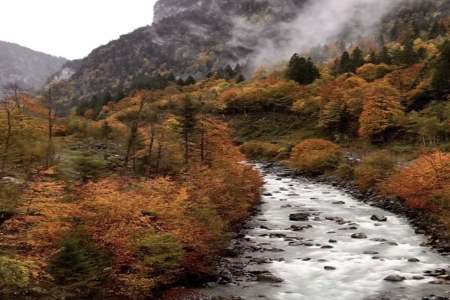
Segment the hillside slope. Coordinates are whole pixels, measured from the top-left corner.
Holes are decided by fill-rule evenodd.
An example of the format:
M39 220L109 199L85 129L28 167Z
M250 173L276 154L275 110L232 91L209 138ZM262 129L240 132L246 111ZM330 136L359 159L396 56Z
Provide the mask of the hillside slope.
M60 70L63 64L67 62L66 58L52 56L41 52L38 52L22 46L8 42L0 41L0 88L8 84L17 84L26 89L39 88L46 82L47 78L51 76L55 73Z

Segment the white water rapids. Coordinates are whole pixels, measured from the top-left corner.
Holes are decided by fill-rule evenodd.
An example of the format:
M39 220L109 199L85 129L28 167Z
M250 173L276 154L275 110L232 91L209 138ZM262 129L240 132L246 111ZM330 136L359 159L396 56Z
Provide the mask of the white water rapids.
M247 223L248 230L244 230L249 244L262 249L254 252L250 250L236 258L231 258L230 262L243 262L246 266L243 271L256 270L266 270L285 281L277 284L249 280L249 276L236 279L238 284L216 285L206 292L222 295L238 295L248 299L256 299L260 297L272 300L362 300L370 296L390 291L395 298L404 295L406 299L420 299L425 295L433 294L447 297L450 286L428 283L437 278L427 276L422 280L413 280L412 276L424 276L423 271L441 268L447 269L450 265L450 259L434 253L419 244L426 241L424 236L415 234L414 230L405 219L358 201L337 188L327 185L315 183L304 179L282 178L273 173L263 173L264 189L260 213ZM312 243L314 246L289 246L285 238L270 238L270 234L283 234L289 237L299 237L300 241ZM289 221L289 214L307 212L312 214L307 221ZM250 258L270 258L274 262L266 264L249 264ZM388 276L397 274L407 278L402 282L388 282L383 279ZM326 220L326 217L339 217L352 223L340 225L333 220ZM371 221L371 215L382 215L388 217L386 222ZM293 232L290 225L311 225L311 228ZM353 233L366 233L367 239L350 238ZM284 252L272 252L272 248L284 249ZM417 258L420 262L409 262L408 258ZM325 266L335 267L335 270L325 270ZM331 204L342 200L346 204ZM364 254L364 252L378 252L379 254ZM320 248L326 245L333 248ZM329 239L337 241L330 243ZM276 261L281 258L285 261Z

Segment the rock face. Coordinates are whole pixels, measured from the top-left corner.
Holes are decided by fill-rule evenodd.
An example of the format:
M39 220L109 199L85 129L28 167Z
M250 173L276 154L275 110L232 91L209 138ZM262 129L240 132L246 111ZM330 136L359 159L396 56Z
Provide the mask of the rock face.
M65 58L52 56L44 53L35 51L25 47L12 43L0 41L0 88L9 84L16 84L20 87L25 89L40 88L46 83L47 79L60 70L63 65L68 61Z
M154 9L154 13L153 24L155 24L166 18L175 17L179 14L185 12L189 10L196 10L202 7L205 2L210 2L212 3L216 1L211 0L207 1L201 0L177 0L175 1L159 1L155 4Z

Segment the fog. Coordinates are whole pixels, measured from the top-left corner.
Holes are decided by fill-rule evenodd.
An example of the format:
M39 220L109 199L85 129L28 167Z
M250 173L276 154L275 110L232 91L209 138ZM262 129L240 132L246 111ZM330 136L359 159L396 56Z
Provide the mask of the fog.
M284 21L271 28L260 24L248 22L242 18L236 17L231 18L234 25L233 37L228 44L232 46L240 46L255 50L251 62L253 66L266 65L281 59L287 59L294 53L301 53L315 46L333 43L344 36L347 45L356 41L358 37L376 34L377 30L383 17L399 9L401 5L416 0L314 0L305 5L294 19L288 22ZM276 1L272 4L276 6Z

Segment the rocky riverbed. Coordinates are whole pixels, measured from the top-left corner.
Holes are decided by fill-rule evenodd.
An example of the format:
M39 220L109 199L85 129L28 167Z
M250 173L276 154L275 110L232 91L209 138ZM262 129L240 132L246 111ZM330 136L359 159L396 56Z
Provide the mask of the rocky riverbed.
M344 300L406 300L419 299L442 300L449 299L450 283L450 259L446 257L450 250L438 225L419 212L405 208L399 202L376 195L372 191L362 196L350 183L341 183L332 179L307 179L277 165L255 165L261 170L265 184L261 204L256 215L249 220L229 248L229 257L223 258L219 268L217 281L209 283L198 292L205 294L195 299L246 299L321 300L325 299ZM430 234L429 239L423 234Z

